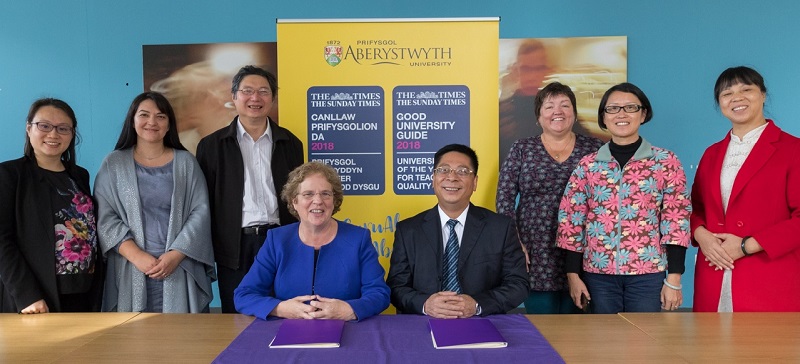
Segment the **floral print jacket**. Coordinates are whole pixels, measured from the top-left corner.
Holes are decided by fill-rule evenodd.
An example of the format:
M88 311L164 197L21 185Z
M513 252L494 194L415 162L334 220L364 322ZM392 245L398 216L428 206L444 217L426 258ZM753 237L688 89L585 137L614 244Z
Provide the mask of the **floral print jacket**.
M583 270L591 273L621 275L633 275L663 272L667 270L666 243L688 247L690 236L689 216L691 212L691 205L684 171L678 158L670 151L656 147L644 140L629 162L622 166L612 157L608 143L596 152L585 156L572 173L559 206L559 225L556 241L558 247L568 250L583 253Z

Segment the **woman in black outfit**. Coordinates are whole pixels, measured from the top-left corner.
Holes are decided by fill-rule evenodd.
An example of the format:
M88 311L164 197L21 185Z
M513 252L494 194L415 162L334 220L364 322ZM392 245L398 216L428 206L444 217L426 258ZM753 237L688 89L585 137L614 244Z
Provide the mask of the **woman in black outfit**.
M102 293L103 267L98 255L95 216L95 205L91 197L88 172L75 164L75 153L77 122L73 109L63 101L45 97L32 103L26 122L26 139L23 158L0 163L0 312L29 314L34 313L99 311Z

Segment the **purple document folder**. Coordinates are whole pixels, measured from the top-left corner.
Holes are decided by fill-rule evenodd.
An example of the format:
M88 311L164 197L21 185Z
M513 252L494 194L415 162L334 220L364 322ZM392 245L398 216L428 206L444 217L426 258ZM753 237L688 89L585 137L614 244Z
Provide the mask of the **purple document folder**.
M436 349L464 349L487 348L498 348L507 347L507 342L490 320L482 318L471 318L467 319L429 319L429 323L433 344Z
M344 325L344 321L340 320L326 320L288 319L284 319L279 328L273 340L268 347L273 348L324 348L339 347L341 340Z

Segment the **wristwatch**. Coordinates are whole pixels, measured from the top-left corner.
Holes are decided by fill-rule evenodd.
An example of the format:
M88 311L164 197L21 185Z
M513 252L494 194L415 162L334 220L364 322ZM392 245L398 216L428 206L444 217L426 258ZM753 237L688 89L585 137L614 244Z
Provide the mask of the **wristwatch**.
M478 316L482 313L482 309L480 305L476 302L475 308L476 312L475 315Z

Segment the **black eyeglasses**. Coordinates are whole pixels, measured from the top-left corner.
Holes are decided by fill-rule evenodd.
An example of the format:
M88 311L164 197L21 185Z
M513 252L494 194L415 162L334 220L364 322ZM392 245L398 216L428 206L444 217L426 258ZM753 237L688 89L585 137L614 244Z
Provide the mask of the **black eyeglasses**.
M639 111L644 108L640 105L632 104L628 104L630 105L618 106L608 106L604 108L605 113L612 114L616 114L623 110L627 113L634 113Z
M74 129L72 127L63 125L56 126L52 124L44 122L30 122L31 125L36 125L37 129L45 133L50 133L54 128L58 134L65 135L71 135Z
M267 89L261 89L257 90L246 88L247 89L242 89L236 90L247 96L251 96L257 93L258 93L259 96L263 97L267 97L271 95L272 94L271 90Z
M465 167L457 168L442 167L438 167L433 170L436 175L445 176L449 175L449 174L454 172L458 177L466 177L473 173L474 171Z

